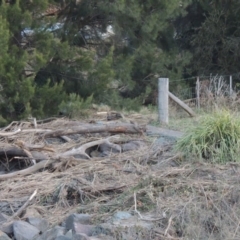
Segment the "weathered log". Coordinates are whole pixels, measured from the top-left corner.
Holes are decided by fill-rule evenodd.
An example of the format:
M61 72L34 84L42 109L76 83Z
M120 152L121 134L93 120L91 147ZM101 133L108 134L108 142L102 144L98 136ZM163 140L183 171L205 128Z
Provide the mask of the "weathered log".
M114 149L118 152L121 152L121 147L118 145L110 142L110 140L114 138L118 138L117 136L113 136L105 139L102 139L86 143L79 147L78 148L74 148L63 153L58 154L56 157L56 158L72 156L77 155L81 155L90 159L90 157L86 152L87 149L92 147L101 145L102 144L106 144L109 148Z
M1 131L0 134L1 137L5 137L14 135L22 131L20 130L22 129L17 129L16 131L12 132L5 132Z
M120 123L116 124L85 124L81 126L74 126L68 129L61 129L53 131L49 131L44 134L45 138L50 137L56 137L74 134L99 133L104 132L117 134L118 133L127 133L131 134L142 133L146 131L146 127L138 126L134 124Z
M6 174L1 174L0 177L0 181L3 180L9 179L12 178L19 176L22 176L31 174L41 169L46 167L54 162L55 161L49 160L44 160L32 166L22 170Z
M0 156L15 156L28 157L28 156L24 150L18 147L14 146L10 146L12 145L0 148ZM35 151L32 151L31 153L34 159L39 160L47 159L47 158L43 153Z

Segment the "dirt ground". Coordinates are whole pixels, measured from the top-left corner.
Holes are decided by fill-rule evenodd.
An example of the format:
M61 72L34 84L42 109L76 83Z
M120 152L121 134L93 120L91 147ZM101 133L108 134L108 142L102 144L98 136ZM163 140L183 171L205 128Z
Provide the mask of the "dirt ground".
M240 239L240 165L236 163L224 165L210 164L206 162L200 162L196 159L184 159L181 153L174 151L174 145L177 138L182 136L180 132L166 131L150 126L145 134L128 134L129 138L142 141L146 144L137 150L120 153L113 153L106 157L98 157L67 162L60 168L47 168L29 175L0 181L0 212L11 215L19 209L36 189L38 193L28 208L34 208L53 225L58 224L71 213L87 213L93 215L95 223L106 222L118 211L127 211L141 220L152 223L151 236L145 239L193 239L197 240L204 239ZM140 124L148 123L145 117L128 115L129 118ZM69 148L69 143L53 142L48 147L58 146L58 152L63 148ZM89 134L84 136L85 140L92 138L99 138L99 136Z

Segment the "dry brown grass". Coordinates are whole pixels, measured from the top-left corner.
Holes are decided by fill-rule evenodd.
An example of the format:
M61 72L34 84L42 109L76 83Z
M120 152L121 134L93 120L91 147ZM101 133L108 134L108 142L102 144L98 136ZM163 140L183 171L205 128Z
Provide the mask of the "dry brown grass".
M197 240L204 239L240 239L240 188L239 184L240 168L239 164L220 165L195 162L183 161L180 155L173 152L170 144L160 147L154 139L142 136L137 136L147 143L146 147L139 150L118 154L113 154L106 158L97 158L89 160L71 161L60 171L52 171L52 169L46 169L42 171L28 176L11 179L0 182L0 211L12 215L19 207L23 205L31 194L37 189L37 194L30 207L38 210L42 216L52 224L58 224L69 214L75 212L92 214L96 223L106 221L117 211L123 210L138 215L135 210L135 206L143 217L148 213L156 228L152 230L152 239L193 239ZM60 122L51 124L51 128L59 126ZM136 193L136 203L133 197Z

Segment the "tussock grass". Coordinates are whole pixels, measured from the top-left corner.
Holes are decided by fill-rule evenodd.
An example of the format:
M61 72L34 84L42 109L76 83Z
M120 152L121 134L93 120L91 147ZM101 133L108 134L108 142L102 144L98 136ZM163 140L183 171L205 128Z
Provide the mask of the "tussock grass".
M176 148L186 154L185 155L207 160L211 162L215 162L224 163L231 161L239 161L240 159L238 155L240 152L240 118L226 110L218 110L209 115L207 115L201 118L197 124L193 127L191 127L187 130L185 135L177 143Z

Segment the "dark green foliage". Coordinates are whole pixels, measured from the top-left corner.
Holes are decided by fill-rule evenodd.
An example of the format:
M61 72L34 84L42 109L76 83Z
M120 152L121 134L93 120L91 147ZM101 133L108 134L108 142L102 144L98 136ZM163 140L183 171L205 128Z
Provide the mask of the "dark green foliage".
M186 68L186 72L190 75L195 74L202 75L219 74L228 75L239 72L238 65L240 58L240 52L239 39L240 33L238 28L240 19L240 2L236 0L229 1L227 0L215 0L211 1L203 0L193 0L193 2L187 9L187 13L185 17L176 19L175 24L177 31L176 39L180 48L190 51L193 57L192 62L193 63Z
M59 83L60 84L56 83L54 85L50 86L50 80L48 80L47 83L41 86L36 86L34 96L31 101L32 112L33 116L41 118L41 117L48 116L57 115L59 112L59 106L61 102L67 99L67 96L63 89L63 82Z
M8 121L25 117L31 114L40 117L57 114L60 103L69 101L69 96L75 96L75 101L83 102L92 96L92 102L109 104L114 107L134 108L138 105L150 103L154 103L156 93L158 77L167 77L171 80L195 74L223 73L228 74L238 71L238 66L240 51L238 40L239 36L240 4L237 0L227 1L187 0L180 2L176 0L126 0L122 1L100 0L83 0L79 1L67 0L51 0L19 1L0 1L0 109L2 118ZM50 16L44 14L51 4L62 8L57 14ZM177 87L175 83L170 83L171 88Z
M188 53L180 52L174 39L174 35L175 29L172 23L173 19L185 13L185 7L192 1L186 1L180 6L178 0L170 0L126 1L84 0L77 4L70 1L66 1L66 7L59 17L61 19L67 19L65 23L65 28L67 31L61 32L61 37L66 40L71 44L90 50L94 50L98 61L108 56L114 46L112 58L113 63L105 75L109 75L110 79L114 77L117 82L119 87L124 87L127 91L127 96L134 99L144 93L146 88L150 85L152 89L156 88L156 75L174 78L182 76L183 67L188 63L190 58ZM88 95L93 93L95 98L98 95L91 83L94 74L89 74L90 88L88 87L88 83L85 85L88 90ZM101 33L105 31L110 24L115 34L106 39L102 38ZM106 88L105 81L101 80L102 86L100 84L101 96L105 91L101 91ZM97 66L95 73L101 78L103 76L99 71L100 70Z
M9 4L2 3L0 10L0 36L1 55L0 62L0 74L1 96L0 109L3 119L10 120L24 118L31 114L38 116L51 115L54 111L55 105L53 102L62 102L56 98L61 98L60 90L62 83L57 90L55 85L45 81L45 84L37 86L34 80L37 72L47 64L54 56L57 49L64 48L54 36L49 31L44 31L43 27L45 24L44 20L39 15L45 10L48 5L48 1L16 1ZM32 32L25 31L30 28Z

